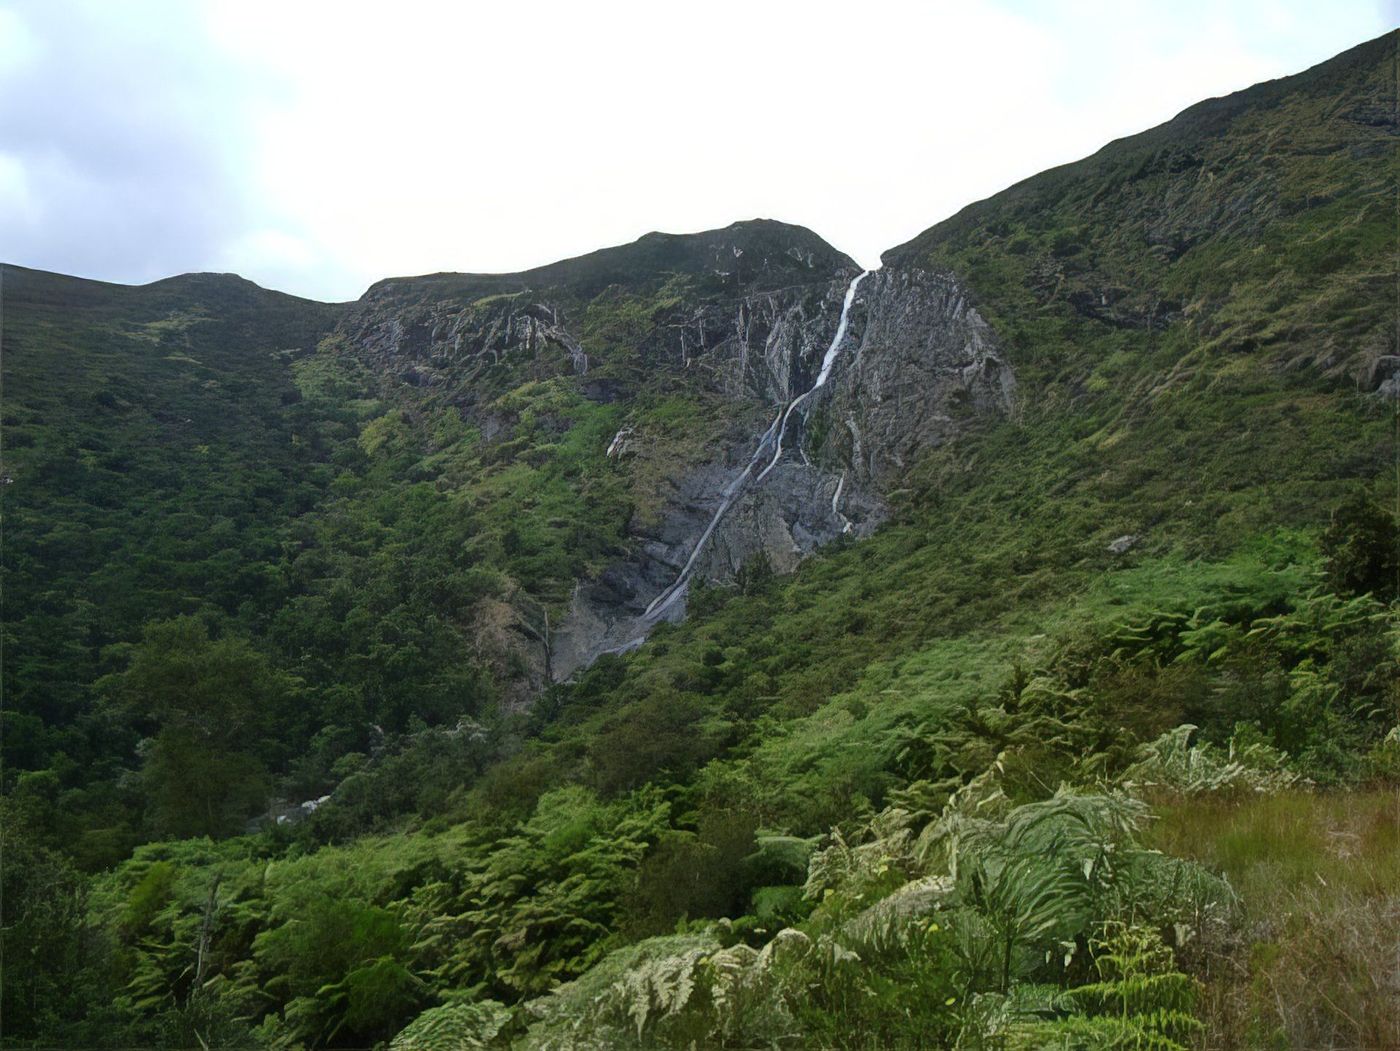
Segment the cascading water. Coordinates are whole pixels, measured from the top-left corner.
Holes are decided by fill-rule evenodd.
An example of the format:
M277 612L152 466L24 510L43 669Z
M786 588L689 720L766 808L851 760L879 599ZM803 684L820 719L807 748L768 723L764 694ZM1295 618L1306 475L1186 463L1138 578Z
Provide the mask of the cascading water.
M719 505L674 582L652 601L643 614L644 619L652 620L664 613L688 584L697 561L707 542L742 490L770 444L777 443L772 459L754 481L759 484L778 463L783 451L783 441L790 418L794 411L828 380L848 328L849 315L859 284L872 272L863 271L851 281L846 291L836 332L824 356L820 371L812 386L785 406L762 436L752 456L743 469L723 490Z
M863 279L869 275L870 271L862 271L850 284L846 292L836 334L824 356L818 376L811 388L790 402L782 416L777 436L777 445L773 458L756 479L759 483L776 466L783 452L783 440L789 419L796 408L826 383L847 330L850 310L859 285Z

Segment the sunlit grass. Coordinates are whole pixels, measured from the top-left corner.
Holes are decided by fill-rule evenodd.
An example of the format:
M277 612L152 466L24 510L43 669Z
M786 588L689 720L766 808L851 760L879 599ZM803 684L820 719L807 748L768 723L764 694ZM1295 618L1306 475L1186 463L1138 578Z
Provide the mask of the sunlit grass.
M1165 804L1159 811L1161 818L1153 831L1154 845L1166 852L1195 859L1228 876L1250 910L1258 906L1271 913L1282 897L1315 888L1343 893L1400 894L1400 792L1391 788L1346 792L1318 792L1302 790L1219 799L1196 799Z
M1292 791L1227 798L1161 800L1151 844L1167 852L1193 858L1226 875L1240 895L1240 930L1250 944L1215 945L1207 956L1206 1047L1351 1048L1400 1048L1400 791L1390 787L1345 792Z

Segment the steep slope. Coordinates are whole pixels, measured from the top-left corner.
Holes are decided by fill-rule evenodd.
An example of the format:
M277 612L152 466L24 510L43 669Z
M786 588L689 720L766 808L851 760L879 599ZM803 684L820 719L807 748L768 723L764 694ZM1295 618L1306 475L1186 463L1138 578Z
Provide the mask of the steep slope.
M603 654L635 648L660 622L682 618L692 582L729 581L749 563L785 572L825 542L870 534L887 515L883 488L899 479L874 467L1009 408L1009 374L988 357L990 334L947 279L895 286L878 274L859 283L854 263L802 228L761 220L699 235L649 235L638 242L517 275L443 275L382 281L356 303L324 306L269 292L229 275L188 275L136 289L5 268L5 559L8 645L24 658L6 664L8 770L29 781L38 806L90 864L112 859L175 817L154 817L148 800L173 758L155 759L151 742L183 725L212 749L226 715L117 688L133 647L204 650L243 637L274 674L270 707L252 720L212 812L178 827L229 830L274 786L301 799L334 786L338 761L382 747L383 735L526 705ZM853 451L815 462L806 423L831 399L842 400ZM901 372L938 339L945 376L928 385ZM904 393L867 414L849 381ZM942 410L955 391L974 393L955 423ZM865 345L893 332L889 353ZM170 628L179 615L207 626Z
M1395 348L1396 173L1400 165L1400 124L1396 116L1396 33L1389 33L1304 73L1199 104L1157 129L1113 143L1088 159L1033 178L965 211L884 256L888 268L948 267L961 274L1004 345L1025 390L1022 440L1033 453L1026 472L1044 478L1051 463L1061 483L1044 494L1083 508L1099 503L1114 532L1177 538L1211 548L1282 522L1315 521L1347 480L1383 476L1396 455L1386 399L1398 395Z
M278 554L296 517L323 500L331 477L315 437L320 426L298 403L292 364L333 327L339 309L267 291L232 275L193 274L132 288L62 277L8 265L0 268L3 320L4 673L6 789L25 776L40 777L77 853L89 835L98 856L125 852L131 792L116 793L109 781L128 762L138 737L99 705L94 685L148 622L201 609L228 615L275 601L278 581L257 569Z
M1127 762L1139 743L1188 721L1221 746L1235 733L1288 751L1311 778L1344 783L1357 776L1397 714L1393 613L1356 595L1309 595L1321 577L1317 537L1343 499L1362 486L1390 505L1397 451L1390 388L1368 368L1395 317L1395 127L1348 117L1394 106L1394 34L1265 91L1211 105L1229 119L1175 126L1174 148L1231 158L1231 179L1269 170L1272 144L1299 138L1312 143L1279 163L1279 180L1324 178L1337 189L1276 212L1263 196L1258 223L1243 230L1203 220L1190 249L1137 270L1138 257L1155 259L1151 219L1186 195L1208 216L1228 212L1232 181L1162 160L1145 187L1135 173L1162 150L1159 131L1112 148L1132 162L1046 175L932 230L859 286L847 345L806 428L807 455L833 473L864 471L891 514L869 539L808 559L782 581L741 578L738 588L696 588L686 623L666 628L625 660L607 659L541 704L537 738L493 767L464 796L456 815L514 814L508 861L576 816L600 829L551 884L480 905L493 861L445 905L433 933L492 931L469 949L435 941L429 959L458 982L506 999L533 997L561 972L600 982L646 983L651 942L626 948L594 971L600 952L700 915L734 917L732 934L757 946L782 918L763 830L785 845L832 827L832 859L872 867L854 899L879 897L903 843L900 811L939 810L952 787L997 784L1019 799L1043 799L1061 778L1086 784ZM612 874L578 911L579 927L554 926L574 873L594 874L627 821L596 816L588 789L644 821L657 797L680 800L630 878ZM318 813L305 834L326 841L375 825L371 791L359 783ZM1398 886L1388 867L1356 915L1385 916ZM861 420L885 413L910 440L867 443ZM857 904L837 899L809 933L835 937ZM938 380L967 375L981 384L938 405ZM1290 648L1303 621L1334 640ZM976 427L937 429L981 406ZM517 1016L523 1026L552 1010L539 1003ZM858 841L863 814L890 804ZM1100 270L1121 290L1115 312ZM1312 262L1320 236L1329 262Z
M536 683L565 678L600 654L636 646L658 621L683 616L689 578L727 581L755 556L781 572L837 536L866 536L886 515L881 487L898 479L882 465L899 466L919 449L956 435L978 416L1009 412L1014 381L993 350L994 338L951 279L874 277L846 298L858 268L807 230L760 220L699 235L649 235L638 242L518 275L443 275L383 282L371 289L342 324L337 350L417 391L415 404L455 408L481 445L471 487L511 473L521 457L539 459L541 445L576 432L584 420L616 422L605 442L595 435L577 470L594 483L592 508L577 507L560 529L591 519L602 537L591 558L547 579L521 574L528 600L539 605L516 622L536 643L530 656ZM821 463L808 458L804 422L830 400L842 405L846 446ZM518 554L522 562L550 544L541 538ZM827 362L831 388L803 397L820 380ZM875 393L870 410L856 383Z
M1112 143L1088 159L1034 177L964 211L884 255L886 266L953 265L972 280L994 310L1028 338L1046 333L1049 320L1079 324L1075 335L1114 328L1143 333L1180 329L1191 342L1171 384L1187 383L1191 372L1259 351L1272 370L1303 368L1362 391L1375 391L1393 377L1393 316L1392 257L1397 130L1394 33L1389 33L1307 71L1192 107L1159 128Z
M383 282L370 290L343 327L341 351L417 389L416 404L451 406L471 429L478 456L462 486L488 488L520 471L522 458L536 464L587 426L591 437L579 452L573 481L586 481L593 506L550 516L543 528L573 531L588 520L605 539L587 555L543 536L521 538L511 553L528 610L518 624L532 639L533 690L646 631L639 617L687 561L736 465L748 460L774 406L790 400L820 359L819 344L835 328L840 294L856 267L809 231L766 220L697 235L650 234L637 242L513 276L441 275ZM713 545L735 548L734 562L768 544L781 564L792 561L792 528L810 546L835 534L828 480L818 474L771 487L770 520L742 535L729 528ZM548 574L532 573L530 564L549 549L569 548L568 565ZM791 525L776 539L764 533L773 518ZM855 500L858 518L875 518L879 508ZM525 517L534 507L523 503L513 514Z

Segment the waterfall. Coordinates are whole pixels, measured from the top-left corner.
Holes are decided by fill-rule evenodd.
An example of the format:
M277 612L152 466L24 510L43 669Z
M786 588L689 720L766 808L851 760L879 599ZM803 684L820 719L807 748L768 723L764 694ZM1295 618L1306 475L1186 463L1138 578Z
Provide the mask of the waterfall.
M720 503L706 528L702 533L677 578L669 587L654 599L644 612L643 617L651 618L665 611L688 582L695 563L712 533L727 512L778 430L782 417L781 409L767 430L761 438L755 451L742 471L723 490Z
M709 523L698 539L687 560L674 582L653 600L642 616L648 619L656 618L669 607L688 584L695 565L707 542L742 490L770 444L776 445L773 457L755 479L756 484L761 482L779 461L783 451L783 440L791 414L827 381L847 331L850 312L859 284L871 271L863 271L851 281L846 291L836 332L824 356L819 374L812 386L779 410L772 423L761 437L750 459L743 469L723 490L719 504Z
M783 450L783 440L789 419L796 408L826 383L847 330L850 310L859 284L871 271L862 271L850 284L846 292L836 334L824 356L822 366L815 382L811 388L790 402L782 416L782 422L777 435L777 446L772 460L757 477L760 483L779 461Z

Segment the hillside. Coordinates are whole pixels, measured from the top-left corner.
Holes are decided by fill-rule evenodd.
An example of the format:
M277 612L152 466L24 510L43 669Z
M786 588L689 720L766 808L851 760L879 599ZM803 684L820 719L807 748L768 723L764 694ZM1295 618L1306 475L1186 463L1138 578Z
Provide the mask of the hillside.
M1400 904L1400 588L1396 173L1400 166L1396 33L1298 75L1194 106L1170 122L1010 188L891 250L871 275L808 230L762 219L696 235L659 235L519 274L394 277L347 305L298 301L227 275L188 275L133 289L4 266L5 900L4 1046L469 1047L1397 1046L1393 933Z

